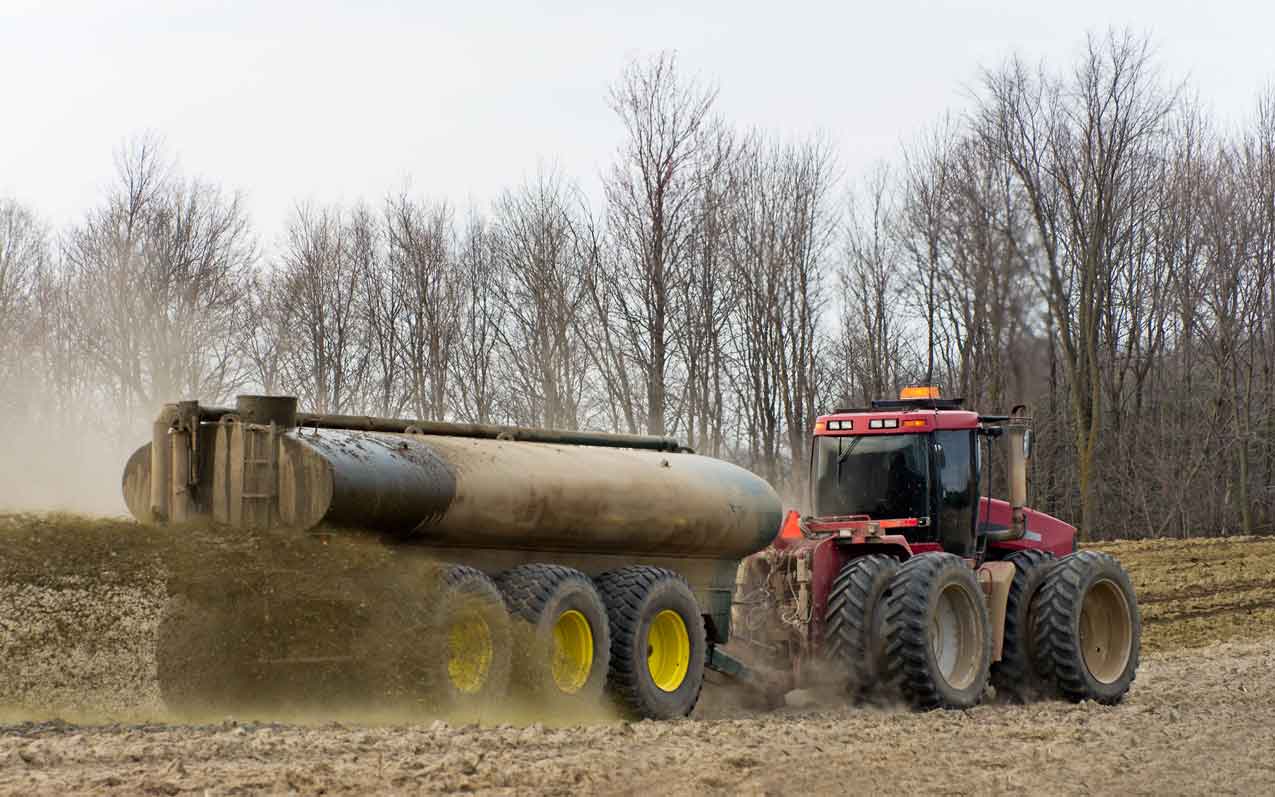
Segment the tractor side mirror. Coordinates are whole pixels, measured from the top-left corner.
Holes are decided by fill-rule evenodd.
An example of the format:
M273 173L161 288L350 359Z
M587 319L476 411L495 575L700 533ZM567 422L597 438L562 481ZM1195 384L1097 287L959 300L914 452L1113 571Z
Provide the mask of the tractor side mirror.
M1033 431L1029 429L1025 431L1023 438L1023 452L1024 458L1030 460L1032 453L1034 440Z
M941 469L946 466L944 447L939 443L934 443L933 448L935 455L935 459L937 466Z

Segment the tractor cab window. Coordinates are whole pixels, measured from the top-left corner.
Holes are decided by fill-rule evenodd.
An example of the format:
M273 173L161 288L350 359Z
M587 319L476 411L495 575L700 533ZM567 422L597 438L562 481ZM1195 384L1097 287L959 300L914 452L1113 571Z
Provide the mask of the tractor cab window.
M939 476L939 526L944 550L964 556L974 554L974 517L977 504L977 483L976 448L973 431L965 430L945 431L935 432L935 447Z
M841 437L823 436L815 437L813 507L814 514L819 517L867 515L873 519L926 518L929 514L929 477L927 436L915 434L886 434Z

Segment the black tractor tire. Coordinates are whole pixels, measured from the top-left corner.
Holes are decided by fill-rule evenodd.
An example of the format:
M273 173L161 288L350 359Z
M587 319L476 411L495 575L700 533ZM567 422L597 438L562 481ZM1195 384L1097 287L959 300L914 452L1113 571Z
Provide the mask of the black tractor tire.
M992 639L986 602L974 571L959 557L946 553L923 553L905 561L892 580L886 607L886 625L889 636L887 654L892 673L897 677L898 687L905 700L916 710L969 708L980 703L989 680Z
M413 714L486 707L503 698L508 691L512 659L511 622L501 593L490 577L473 567L448 564L437 572L437 584L415 596L379 592L369 596L370 617L361 639L355 642L363 678L369 683L371 702L388 710Z
M1052 690L1047 672L1041 672L1035 653L1035 600L1049 570L1057 560L1052 553L1037 549L1028 549L1015 552L1004 559L1016 567L1007 598L1001 659L991 665L991 682L998 696L1013 702L1025 702L1047 694Z
M607 609L611 631L611 652L608 688L621 712L636 718L671 719L688 716L696 705L703 685L707 648L706 633L701 608L686 581L674 571L651 566L630 566L602 574L596 581Z
M515 671L515 683L533 698L557 702L580 703L596 701L602 693L608 672L611 646L606 606L590 578L579 570L554 564L527 564L499 575L497 582L514 617L522 622L515 625L515 646L519 651Z
M1141 621L1133 585L1128 575L1114 556L1094 551L1081 551L1061 558L1047 575L1038 594L1034 626L1037 666L1049 674L1060 692L1071 701L1091 700L1108 705L1120 703L1135 679L1140 653Z
M835 670L838 681L844 684L847 695L857 699L866 696L885 677L887 634L884 621L885 596L901 564L890 555L874 554L853 559L842 566L832 584L824 617L824 656Z

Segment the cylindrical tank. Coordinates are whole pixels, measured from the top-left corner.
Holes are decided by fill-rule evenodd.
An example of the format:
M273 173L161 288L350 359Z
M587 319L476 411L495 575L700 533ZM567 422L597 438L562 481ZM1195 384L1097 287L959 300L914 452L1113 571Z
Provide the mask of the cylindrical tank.
M303 427L270 433L258 427L224 422L215 425L216 452L211 483L202 486L201 502L217 520L247 525L250 519L271 518L270 524L305 529L321 524L381 531L433 546L613 554L739 558L760 549L773 540L782 519L780 499L766 481L730 463L689 453L467 437ZM145 446L131 459L123 481L131 512L147 520L149 505L133 507L135 496L149 496L149 448ZM246 436L274 434L270 442L252 443ZM263 499L271 503L270 512L259 512Z

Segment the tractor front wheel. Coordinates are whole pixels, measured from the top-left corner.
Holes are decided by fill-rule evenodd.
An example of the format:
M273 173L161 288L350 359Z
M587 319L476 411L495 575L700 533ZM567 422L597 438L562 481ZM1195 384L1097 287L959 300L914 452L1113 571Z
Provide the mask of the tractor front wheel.
M1141 621L1131 580L1118 561L1108 554L1092 551L1082 551L1062 558L1047 576L1037 599L1035 626L1036 655L1041 669L1050 673L1062 694L1076 702L1088 699L1107 704L1117 704L1128 691L1135 677L1140 651Z
M913 707L920 710L939 708L965 709L980 703L988 682L992 647L988 610L974 571L959 557L946 553L925 553L906 560L892 580L886 611L886 621L889 637L887 652L889 665L897 673L901 693Z

